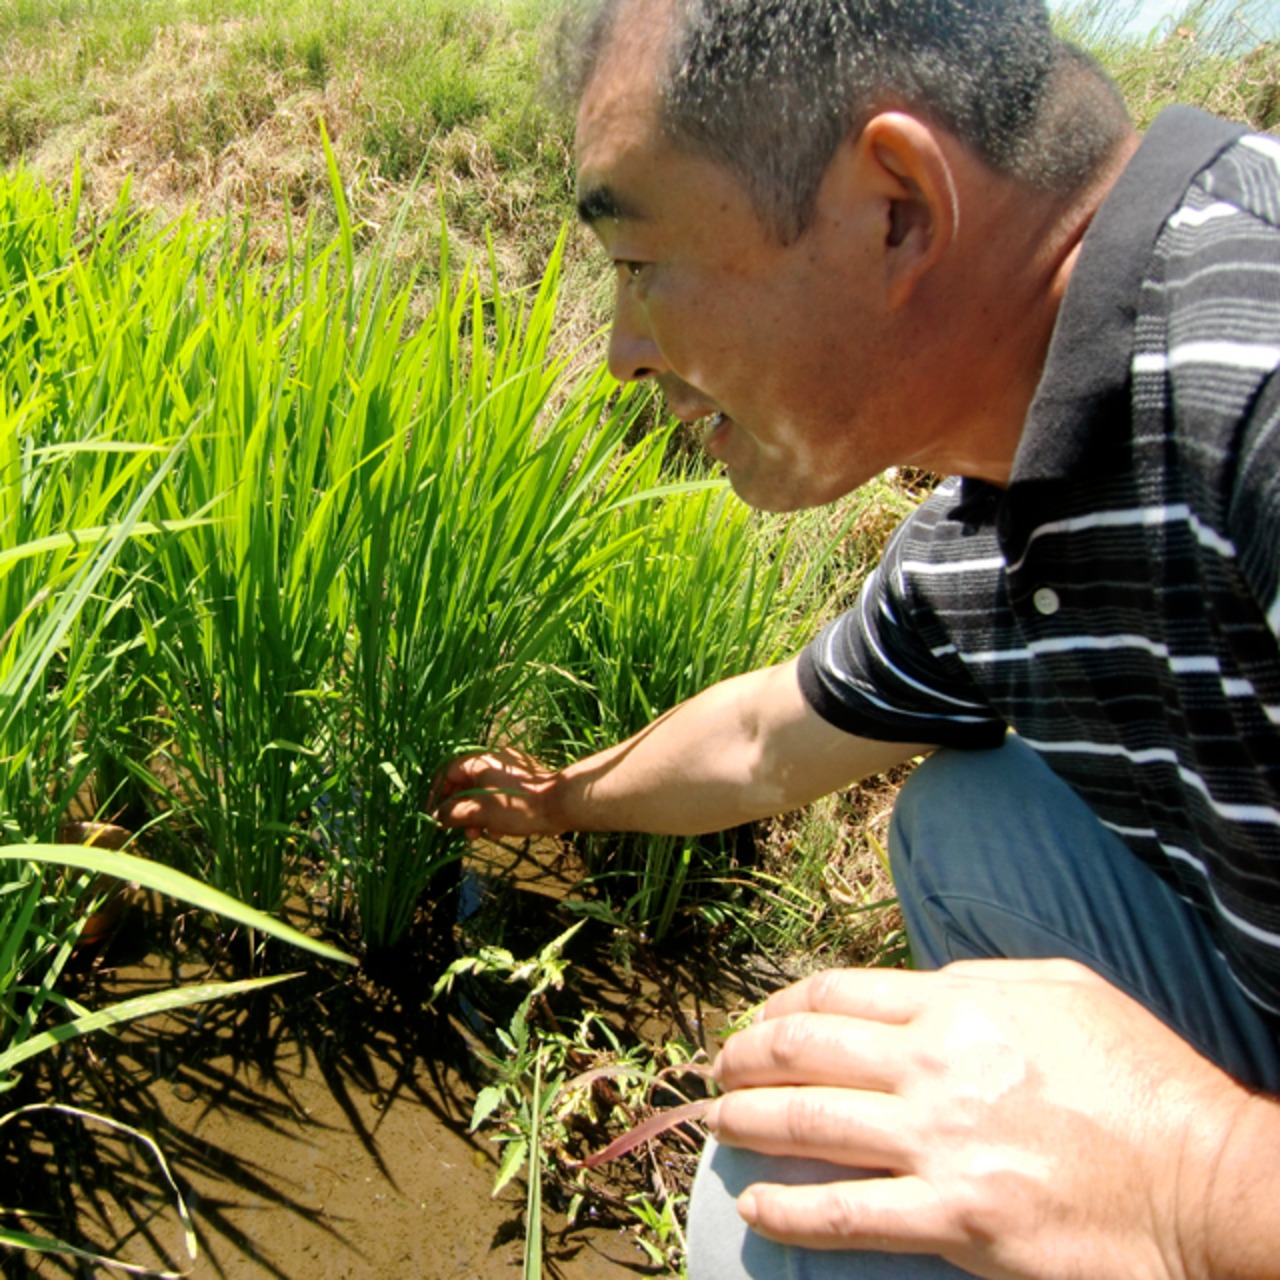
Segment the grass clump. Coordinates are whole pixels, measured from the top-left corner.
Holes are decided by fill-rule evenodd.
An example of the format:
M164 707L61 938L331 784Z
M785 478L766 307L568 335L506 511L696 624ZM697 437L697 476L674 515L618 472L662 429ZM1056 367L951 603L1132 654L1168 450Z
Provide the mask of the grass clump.
M218 6L203 0L140 6L120 0L70 0L48 7L7 0L0 4L0 162L23 160L64 183L77 160L86 174L87 197L98 209L112 205L127 174L140 202L170 218L195 205L204 217L248 209L255 239L283 260L289 215L317 213L322 236L336 233L320 136L322 126L334 142L348 185L356 227L366 245L404 209L408 186L421 177L401 255L430 263L429 242L445 213L456 244L480 252L487 227L497 233L505 284L536 284L570 205L567 123L551 113L539 97L538 44L559 0L406 3L402 0L339 0L320 6L301 0L237 0Z
M672 428L651 434L643 447L642 488L666 490L658 508L623 506L599 521L599 537L625 542L630 548L595 582L565 628L553 656L556 671L567 678L545 682L538 717L548 725L546 751L554 757L575 759L631 736L662 713L723 678L783 660L817 629L817 619L829 610L832 561L864 500L856 497L833 522L828 512L791 521L761 516L736 501L723 480L709 478L701 462L670 462ZM598 898L589 908L656 940L670 932L678 913L693 907L720 917L728 878L753 857L749 831L711 837L585 836L578 842ZM824 537L812 537L820 523Z
M106 527L109 511L146 497L136 532L93 597L94 646L59 638L59 678L72 692L7 797L8 818L25 837L55 828L79 796L101 812L152 825L154 846L220 888L264 909L277 910L306 874L321 877L335 921L356 924L369 950L391 948L409 927L420 899L462 852L461 838L430 818L432 778L452 754L557 715L562 740L581 750L725 675L779 655L812 606L819 559L801 560L776 526L764 541L721 482L664 477L661 434L627 448L632 423L649 401L556 349L559 246L535 294L505 292L495 271L452 270L447 239L439 241L436 302L422 323L411 319L413 286L393 286L384 258L363 270L332 155L340 235L326 244L306 234L282 271L227 225L184 219L164 227L134 217L125 203L89 228L24 176L9 182L15 209L0 237L0 263L9 263L7 321L16 335L4 373L13 407L10 509L24 539L49 537L59 525ZM645 901L630 916L666 927L682 896L688 856L662 872L652 848L641 859ZM20 621L41 587L15 568L13 606ZM51 494L39 527L30 525L33 486ZM81 666L88 652L111 653L110 672ZM80 543L53 541L71 565ZM55 581L56 564L40 563L39 582Z
M1137 127L1144 130L1164 108L1175 103L1190 104L1266 132L1280 127L1280 26L1265 5L1229 0L1189 0L1182 10L1149 32L1135 37L1128 25L1134 7L1108 5L1096 0L1079 0L1059 13L1059 24L1064 33L1096 55L1123 93Z

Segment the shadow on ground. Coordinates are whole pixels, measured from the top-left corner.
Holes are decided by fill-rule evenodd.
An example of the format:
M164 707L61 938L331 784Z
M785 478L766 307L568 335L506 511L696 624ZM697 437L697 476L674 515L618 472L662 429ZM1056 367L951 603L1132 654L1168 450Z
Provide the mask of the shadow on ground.
M453 952L431 941L458 931L440 928L438 911L403 948L355 973L306 960L303 975L285 984L69 1043L40 1061L5 1100L5 1111L36 1101L72 1105L125 1124L156 1142L189 1208L199 1240L199 1258L191 1268L173 1192L156 1157L140 1139L77 1116L38 1110L0 1128L0 1204L25 1210L20 1226L126 1262L226 1280L419 1277L423 1280L484 1280L518 1274L524 1243L524 1193L519 1179L494 1199L495 1146L467 1129L483 1069L475 1050L508 1011L426 1007L433 982ZM623 1043L679 1037L710 1049L726 1018L782 979L760 978L723 956L684 946L678 956L623 946L608 926L592 920L569 946L569 981L555 1006L569 1021L586 1009L597 1010ZM244 975L236 940L149 905L79 976L74 997L90 1008L183 983ZM571 1228L552 1193L546 1218L546 1275L568 1279L662 1273L635 1244L633 1216L609 1210L644 1180L634 1159ZM531 954L566 928L557 877L523 851L481 867L486 931L516 955ZM31 1252L0 1254L6 1277L101 1274L86 1263ZM692 1167L692 1143L687 1137L679 1159L661 1161L678 1176ZM278 968L299 958L281 954L270 962Z

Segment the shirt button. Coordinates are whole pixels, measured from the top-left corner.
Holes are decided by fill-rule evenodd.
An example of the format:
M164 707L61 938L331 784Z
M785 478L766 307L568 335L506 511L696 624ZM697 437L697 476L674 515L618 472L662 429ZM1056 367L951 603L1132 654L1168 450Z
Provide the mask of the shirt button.
M1033 603L1037 611L1044 616L1052 616L1059 611L1061 604L1058 594L1051 587L1041 587L1034 592Z

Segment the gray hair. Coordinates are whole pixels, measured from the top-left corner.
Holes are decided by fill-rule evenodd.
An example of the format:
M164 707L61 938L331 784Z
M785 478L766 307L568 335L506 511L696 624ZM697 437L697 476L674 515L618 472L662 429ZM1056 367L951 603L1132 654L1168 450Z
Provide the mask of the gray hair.
M664 130L674 143L723 164L741 180L760 218L783 241L798 239L810 222L819 186L837 146L879 109L896 106L912 110L954 134L992 168L1040 189L1069 195L1087 183L1128 131L1128 118L1118 93L1092 59L1053 34L1044 0L675 0L667 62L658 84ZM627 0L595 0L571 50L566 87L579 98L613 38L626 38L616 23Z

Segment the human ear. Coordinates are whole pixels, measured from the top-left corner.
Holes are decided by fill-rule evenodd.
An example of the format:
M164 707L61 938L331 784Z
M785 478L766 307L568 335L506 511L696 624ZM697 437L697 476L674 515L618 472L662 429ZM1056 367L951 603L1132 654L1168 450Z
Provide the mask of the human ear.
M905 112L887 111L873 116L849 145L846 157L862 197L874 209L888 305L899 308L909 301L925 276L939 264L958 235L960 211L957 189L943 141L935 128Z

